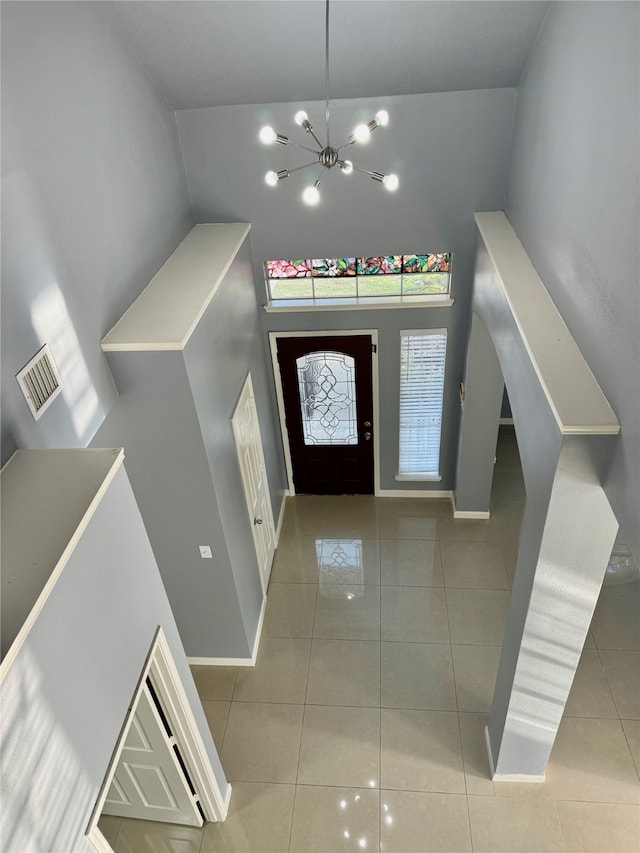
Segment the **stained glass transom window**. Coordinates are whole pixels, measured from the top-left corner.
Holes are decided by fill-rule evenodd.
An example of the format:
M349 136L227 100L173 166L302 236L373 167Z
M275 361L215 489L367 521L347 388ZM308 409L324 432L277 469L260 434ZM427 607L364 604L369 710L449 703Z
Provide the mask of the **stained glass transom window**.
M355 362L353 357L337 352L325 351L309 353L296 359L296 365L302 418L304 445L352 445L358 443L358 433L355 376Z
M426 254L362 257L270 260L264 264L271 300L326 299L350 297L375 299L391 296L440 296L449 295L451 267L451 253L432 253Z

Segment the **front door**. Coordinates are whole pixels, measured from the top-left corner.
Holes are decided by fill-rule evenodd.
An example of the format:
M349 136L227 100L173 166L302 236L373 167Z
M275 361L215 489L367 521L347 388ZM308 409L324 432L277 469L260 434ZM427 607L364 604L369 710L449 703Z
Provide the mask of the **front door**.
M372 365L372 340L370 335L291 337L277 338L277 349L282 385L286 425L288 432L295 493L320 494L372 494L374 479Z

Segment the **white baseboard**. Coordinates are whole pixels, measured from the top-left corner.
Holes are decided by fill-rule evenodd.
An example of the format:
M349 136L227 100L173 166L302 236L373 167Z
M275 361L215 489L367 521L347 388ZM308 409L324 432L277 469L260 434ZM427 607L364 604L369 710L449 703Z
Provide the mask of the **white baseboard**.
M539 775L515 774L497 774L495 771L488 727L487 725L485 728L485 741L489 763L491 779L495 782L507 782L542 784L546 781L545 774Z
M512 418L500 418L499 421L499 425L514 425L514 419Z
M454 493L451 493L451 502L454 519L464 519L471 520L475 519L486 520L490 518L490 511L462 511L456 509Z
M266 606L266 596L263 600L253 646L251 657L242 658L220 657L187 657L189 665L212 666L255 666L261 638Z
M285 489L283 493L275 534L276 548L279 541L286 505L286 500L290 495L289 489Z
M376 497L420 498L433 499L452 499L452 492L449 490L435 490L383 489L379 489L376 493Z

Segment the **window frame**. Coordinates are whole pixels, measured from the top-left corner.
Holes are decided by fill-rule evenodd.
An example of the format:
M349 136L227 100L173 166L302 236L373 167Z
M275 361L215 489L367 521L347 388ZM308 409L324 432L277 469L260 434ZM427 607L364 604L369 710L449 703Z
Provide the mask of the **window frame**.
M453 252L428 253L447 256L448 271L422 272L404 270L404 258L416 257L412 255L388 256L402 259L400 272L367 273L360 270L360 262L373 259L355 257L335 260L354 261L356 272L332 276L315 273L317 263L323 259L303 259L298 261L298 265L308 265L310 273L297 276L269 276L269 264L286 263L286 259L279 261L263 261L263 269L267 302L264 309L269 312L315 310L350 310L362 308L429 306L437 307L453 305L455 301L451 298L452 286ZM421 275L426 276L447 275L447 290L426 293L404 292L405 278L410 280ZM397 276L399 284L399 293L360 295L359 288L368 280L370 285L377 278ZM294 296L274 297L273 292L277 282L298 281L308 282L311 294L307 296ZM355 292L345 296L333 295L317 296L315 290L316 283L344 280L346 290L350 283Z
M396 481L433 482L442 480L441 472L442 429L444 410L444 395L446 375L448 340L448 330L444 328L437 328L433 329L401 330L400 337L399 405L398 412L399 421L398 436L398 472L395 476ZM431 398L429 405L439 404L439 426L437 448L437 469L427 471L407 470L407 466L402 471L403 458L410 454L409 448L405 447L403 452L403 389L407 388L403 375L404 369L404 341L411 337L419 337L432 338L437 336L443 338L443 346L441 362L441 380L434 390L435 394L439 394L439 400ZM413 385L418 386L418 381Z

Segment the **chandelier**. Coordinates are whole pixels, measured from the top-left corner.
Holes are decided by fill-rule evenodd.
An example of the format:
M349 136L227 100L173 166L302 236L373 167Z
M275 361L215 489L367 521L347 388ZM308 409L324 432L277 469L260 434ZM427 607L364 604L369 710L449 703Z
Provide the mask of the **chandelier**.
M384 110L379 110L371 121L357 125L344 144L337 148L331 145L330 136L329 83L329 0L326 0L326 35L325 68L326 96L325 100L326 146L322 144L316 135L305 111L299 110L294 117L294 121L312 137L318 148L312 148L293 141L287 137L278 133L270 126L263 127L259 134L260 141L265 144L291 145L312 153L316 157L313 161L294 168L268 172L265 177L265 182L273 188L281 181L294 173L310 168L319 164L322 168L315 182L307 186L302 193L303 201L309 205L316 205L320 199L319 187L324 173L337 165L345 176L355 171L368 175L375 181L382 183L387 190L392 191L397 190L399 182L396 174L385 174L360 168L342 156L343 150L356 143L365 144L369 140L372 130L388 125L388 113Z

